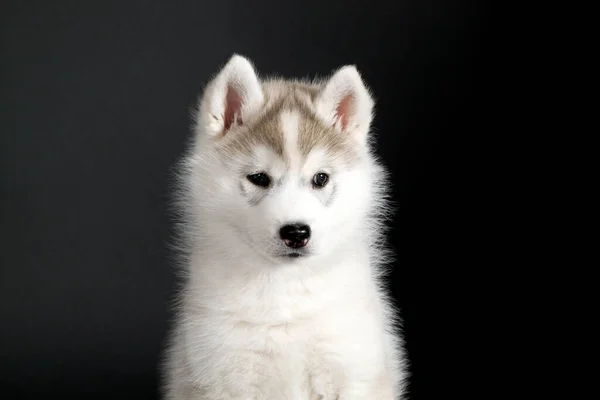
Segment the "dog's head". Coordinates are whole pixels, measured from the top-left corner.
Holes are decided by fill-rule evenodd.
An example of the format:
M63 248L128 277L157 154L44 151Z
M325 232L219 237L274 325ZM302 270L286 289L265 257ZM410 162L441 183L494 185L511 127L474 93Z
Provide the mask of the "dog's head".
M243 243L274 262L289 262L341 250L341 245L368 234L367 219L377 199L375 193L381 172L369 154L368 137L372 116L373 100L354 66L342 67L327 80L316 83L280 80L260 80L250 61L235 54L207 86L201 100L196 120L196 142L189 161L191 185L190 205L206 230L205 235L217 235L220 241Z

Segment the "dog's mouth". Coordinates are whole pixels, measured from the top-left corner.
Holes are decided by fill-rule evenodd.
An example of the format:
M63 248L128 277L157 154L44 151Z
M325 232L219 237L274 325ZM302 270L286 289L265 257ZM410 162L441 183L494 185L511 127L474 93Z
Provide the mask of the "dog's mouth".
M295 260L299 259L304 258L310 255L310 253L305 251L291 251L289 252L281 253L276 256L280 259L289 260Z
M287 262L293 262L297 260L310 258L314 253L313 249L308 246L300 248L294 248L283 246L281 242L277 243L259 243L261 242L251 245L256 251L276 263Z
M302 257L303 255L297 252L291 252L293 253L288 253L283 256L287 258L293 258L291 259Z

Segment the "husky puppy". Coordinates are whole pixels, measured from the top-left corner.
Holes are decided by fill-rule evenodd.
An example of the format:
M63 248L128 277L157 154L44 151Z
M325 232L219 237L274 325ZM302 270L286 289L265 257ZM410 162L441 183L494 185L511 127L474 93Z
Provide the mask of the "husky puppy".
M386 174L371 150L370 131L374 102L355 66L343 66L326 80L311 82L280 79L260 79L249 59L235 54L205 88L196 114L194 139L182 164L177 202L181 215L182 262L186 280L178 297L177 314L164 365L164 399L169 400L219 400L223 399L274 400L396 400L402 398L405 374L400 336L395 330L396 316L382 287L383 264L387 261L382 241L383 218L389 213L386 204Z

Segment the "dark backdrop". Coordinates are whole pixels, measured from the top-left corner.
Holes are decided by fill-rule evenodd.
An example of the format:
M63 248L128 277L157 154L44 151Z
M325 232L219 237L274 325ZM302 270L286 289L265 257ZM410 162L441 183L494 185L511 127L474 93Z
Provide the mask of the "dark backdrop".
M19 1L1 2L0 101L0 385L9 398L156 398L158 359L168 323L174 278L168 247L173 222L166 210L172 167L181 154L190 131L190 108L209 77L236 51L253 59L259 72L308 77L327 74L343 64L356 64L378 99L375 127L380 137L380 154L393 172L394 197L399 207L390 239L398 257L390 286L403 315L411 373L411 399L431 399L441 392L461 397L469 386L466 378L449 385L443 378L444 369L461 372L460 360L445 358L461 326L451 313L459 307L460 291L451 289L465 263L465 206L476 200L465 195L465 173L468 156L462 140L467 132L476 131L479 100L474 97L474 77L477 72L477 39L482 23L481 10L455 1L409 0L260 2L223 0L205 1Z

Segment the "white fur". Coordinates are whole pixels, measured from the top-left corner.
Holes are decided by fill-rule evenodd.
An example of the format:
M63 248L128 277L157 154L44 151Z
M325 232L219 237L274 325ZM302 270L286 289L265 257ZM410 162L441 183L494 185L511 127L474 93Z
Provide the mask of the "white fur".
M227 64L205 89L205 95L200 105L199 122L197 126L203 130L198 133L210 136L217 136L223 129L224 123L223 116L226 92L228 87L232 88L244 98L244 104L240 112L241 116L256 114L257 110L262 106L264 100L263 95L258 78L250 61L245 58L238 55L234 55Z
M352 100L351 106L354 110L346 129L346 133L354 137L362 144L363 144L369 130L372 118L373 107L374 103L367 89L362 82L360 75L355 66L345 66L338 70L330 79L325 86L322 94L317 101L316 106L316 110L328 124L333 124L340 132L342 130L335 112L336 107L343 98L347 96L351 96Z
M298 147L298 133L299 117L297 113L290 111L286 111L280 115L281 123L281 130L283 131L285 140L285 149L292 166L297 168L303 162Z
M343 68L328 81L313 107L327 123L335 124L335 104L343 94L352 93L356 102L347 132L359 140L355 145L360 160L352 167L341 166L337 158L323 149L314 149L304 161L297 149L298 114L282 113L280 125L285 137L285 149L293 161L289 166L265 145L254 148L252 157L239 159L223 158L216 150L215 136L224 128L219 122L223 112L224 90L232 81L244 94L243 117L245 121L259 114L264 101L261 85L249 61L235 55L205 91L197 121L197 135L182 168L178 206L182 213L182 261L186 280L179 297L176 319L165 364L165 400L267 399L276 400L400 400L403 390L404 366L399 337L394 328L395 315L381 286L382 264L388 261L382 243L382 219L386 214L385 172L372 155L366 139L371 121L373 103L354 66ZM285 261L272 255L279 245L276 233L280 226L291 221L303 221L312 227L309 257ZM250 206L240 193L240 185L252 195L256 189L243 176L264 169L282 182L256 205ZM326 167L331 183L319 192L302 182ZM336 199L327 207L325 200L334 186Z

